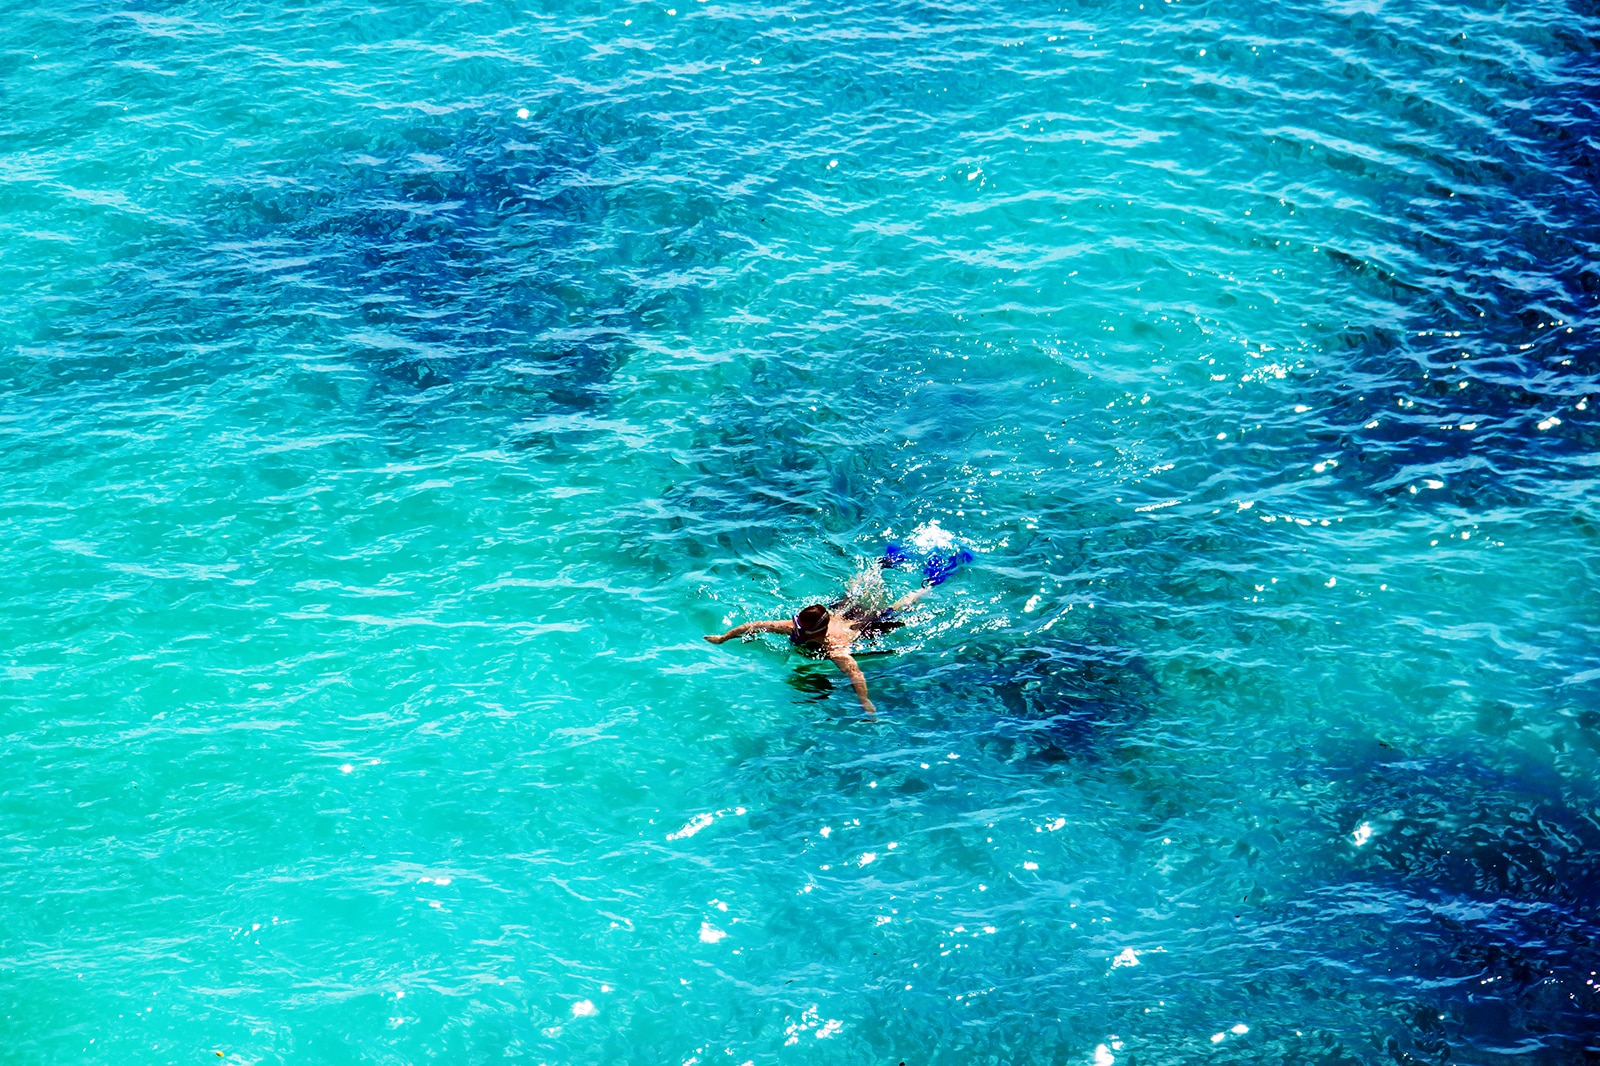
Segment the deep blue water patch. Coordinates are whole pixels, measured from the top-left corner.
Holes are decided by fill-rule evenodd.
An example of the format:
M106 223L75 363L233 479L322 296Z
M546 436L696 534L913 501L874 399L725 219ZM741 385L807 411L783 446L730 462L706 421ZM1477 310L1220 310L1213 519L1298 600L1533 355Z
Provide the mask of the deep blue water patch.
M500 424L547 410L583 410L605 402L610 381L641 331L683 334L697 314L704 274L727 248L725 198L703 184L662 182L648 172L661 136L644 117L622 117L604 104L557 97L531 115L399 122L371 135L330 129L280 159L261 159L245 174L205 183L193 203L154 237L126 250L103 288L120 298L47 320L28 345L51 356L30 372L49 373L51 364L166 380L221 376L257 357L240 344L345 356L369 373L379 398L395 389L396 413L415 411L417 394L439 389L423 406L456 408Z
M1351 846L1362 858L1345 885L1294 889L1276 905L1311 917L1332 908L1345 921L1370 928L1369 981L1413 1000L1420 1047L1390 1050L1423 1061L1445 1061L1451 1042L1483 1053L1506 1053L1535 1038L1557 1058L1580 1058L1597 1037L1593 1014L1585 1002L1600 956L1594 949L1597 931L1595 846L1600 829L1589 814L1593 795L1552 794L1528 768L1503 769L1466 750L1448 758L1407 758L1382 741L1364 749L1355 774L1331 764L1296 772L1302 788L1315 788L1307 778L1327 774L1330 822L1359 825ZM1354 822L1361 812L1385 812L1370 822ZM1491 729L1502 712L1488 708ZM1403 971L1393 962L1408 959Z

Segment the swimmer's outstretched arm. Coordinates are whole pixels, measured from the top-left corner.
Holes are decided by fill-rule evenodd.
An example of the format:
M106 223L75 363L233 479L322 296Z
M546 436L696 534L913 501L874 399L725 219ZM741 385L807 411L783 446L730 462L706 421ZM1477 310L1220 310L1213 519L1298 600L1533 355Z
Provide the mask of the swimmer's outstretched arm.
M790 620L774 620L770 621L758 621L742 624L720 635L707 634L703 639L714 644L720 644L732 639L742 637L749 633L768 632L789 635L793 633L794 623Z
M855 659L849 653L841 652L828 657L836 666L847 675L863 710L869 715L875 713L875 708L869 698L864 676Z

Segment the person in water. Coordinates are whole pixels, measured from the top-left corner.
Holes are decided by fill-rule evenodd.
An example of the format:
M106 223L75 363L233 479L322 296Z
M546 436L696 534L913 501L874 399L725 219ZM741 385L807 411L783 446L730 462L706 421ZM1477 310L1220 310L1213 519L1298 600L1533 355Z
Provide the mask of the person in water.
M775 633L787 635L793 645L803 650L829 659L848 677L863 710L870 715L875 712L862 671L850 651L854 643L901 627L905 624L893 617L933 589L931 584L905 595L886 608L871 611L855 605L848 599L838 601L826 607L818 602L805 607L791 619L748 622L719 635L709 634L703 638L714 645L754 633Z

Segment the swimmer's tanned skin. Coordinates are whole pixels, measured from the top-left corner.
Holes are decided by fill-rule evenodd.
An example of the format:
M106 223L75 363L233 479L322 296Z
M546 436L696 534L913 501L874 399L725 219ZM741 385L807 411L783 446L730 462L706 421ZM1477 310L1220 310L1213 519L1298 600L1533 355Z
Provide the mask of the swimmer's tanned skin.
M869 698L865 679L856 661L850 653L851 646L863 635L861 631L862 622L849 620L818 605L811 605L792 620L755 621L738 626L720 635L706 635L703 639L715 645L753 633L774 633L786 635L797 645L817 649L848 677L863 710L870 715L876 710ZM932 587L922 587L895 601L887 611L896 611L909 606L930 591ZM796 620L806 627L797 631Z

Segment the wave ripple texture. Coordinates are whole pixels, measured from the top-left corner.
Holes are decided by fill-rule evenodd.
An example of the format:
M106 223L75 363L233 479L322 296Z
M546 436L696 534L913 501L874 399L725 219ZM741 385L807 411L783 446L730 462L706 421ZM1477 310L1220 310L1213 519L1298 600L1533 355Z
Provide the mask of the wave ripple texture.
M1109 0L1099 3L418 3L40 0L0 22L0 574L0 1062L754 1064L1585 1063L1600 1056L1600 112L1600 12L1587 0ZM836 596L892 542L967 546L976 556L860 660L879 712L864 718L839 673L770 639L712 647L701 636Z

